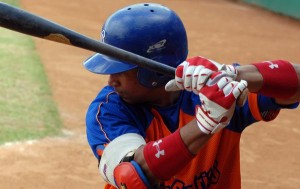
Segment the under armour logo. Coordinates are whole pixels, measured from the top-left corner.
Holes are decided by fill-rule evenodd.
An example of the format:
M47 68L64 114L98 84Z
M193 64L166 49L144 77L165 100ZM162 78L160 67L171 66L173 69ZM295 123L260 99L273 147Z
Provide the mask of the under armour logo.
M164 48L165 42L166 44L166 39L164 39L160 41L153 45L149 46L148 51L147 49L147 53L151 53L155 51L156 50L162 50L160 49Z
M272 69L280 67L277 65L279 64L274 64L273 62L269 61L265 62L271 64L268 66Z
M158 158L161 158L159 157L165 155L165 151L164 150L160 150L159 144L163 142L162 141L161 139L153 143L153 146L155 146L157 151L158 152L154 155Z

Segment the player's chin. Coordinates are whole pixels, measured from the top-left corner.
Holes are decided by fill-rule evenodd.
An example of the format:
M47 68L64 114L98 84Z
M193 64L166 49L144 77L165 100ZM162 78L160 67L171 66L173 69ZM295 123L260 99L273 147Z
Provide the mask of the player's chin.
M140 100L130 98L122 97L121 97L123 101L124 101L129 104L139 104L144 102L138 101Z
M142 99L136 98L130 96L130 97L124 95L120 95L121 99L127 103L130 104L140 104L146 102Z
M123 101L124 101L129 104L138 104L145 103L145 98L137 96L138 95L134 96L132 95L122 91L121 91L117 92L117 93Z

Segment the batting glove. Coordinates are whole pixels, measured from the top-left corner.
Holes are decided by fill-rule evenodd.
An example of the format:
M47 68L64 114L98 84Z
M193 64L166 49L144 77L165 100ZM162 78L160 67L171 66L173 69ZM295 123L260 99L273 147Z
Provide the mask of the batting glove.
M199 90L204 86L209 77L213 72L222 70L228 74L228 77L230 77L234 80L237 76L237 70L231 65L226 65L224 64L222 65L214 61L205 58L200 56L189 59L188 61L185 61L178 66L176 70L175 79L174 79L170 81L166 84L165 89L167 91L172 91L183 90L192 91L196 94L199 94Z
M200 89L199 94L201 105L196 107L196 117L198 126L203 133L209 134L213 134L219 131L228 125L233 115L237 100L239 96L243 94L247 87L247 82L243 80L239 82L235 81L230 77L228 77L226 72L214 72L209 78L205 85Z

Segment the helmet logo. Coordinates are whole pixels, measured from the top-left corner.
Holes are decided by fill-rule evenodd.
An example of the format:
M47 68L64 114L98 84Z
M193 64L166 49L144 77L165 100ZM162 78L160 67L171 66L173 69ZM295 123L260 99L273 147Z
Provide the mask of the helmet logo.
M105 34L105 30L102 30L101 35L101 40L104 44Z
M164 48L165 48L166 39L164 39L160 41L153 45L149 46L148 51L147 49L147 53L151 53L155 51L159 51L163 49Z

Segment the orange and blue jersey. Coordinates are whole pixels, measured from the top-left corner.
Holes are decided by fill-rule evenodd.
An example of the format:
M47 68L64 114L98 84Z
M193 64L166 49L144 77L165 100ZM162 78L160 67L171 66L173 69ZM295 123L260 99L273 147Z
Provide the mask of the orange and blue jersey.
M123 101L117 94L112 87L106 86L100 92L90 106L87 112L86 119L86 123L87 139L96 158L101 159L101 155L106 145L115 138L126 133L137 133L144 137L147 142L157 140L171 134L177 129L182 127L194 119L195 110L195 106L200 104L199 96L187 91L182 91L179 99L177 103L168 107L156 107L149 105L130 105ZM161 188L204 189L211 188L241 188L240 159L240 152L239 150L241 134L246 127L258 121L270 121L275 119L281 109L285 108L292 109L297 107L299 102L288 106L280 106L271 98L260 95L250 93L248 99L243 107L236 107L233 117L229 125L224 129L214 135L191 162L179 173L169 180L161 184ZM108 184L106 188L114 188Z

